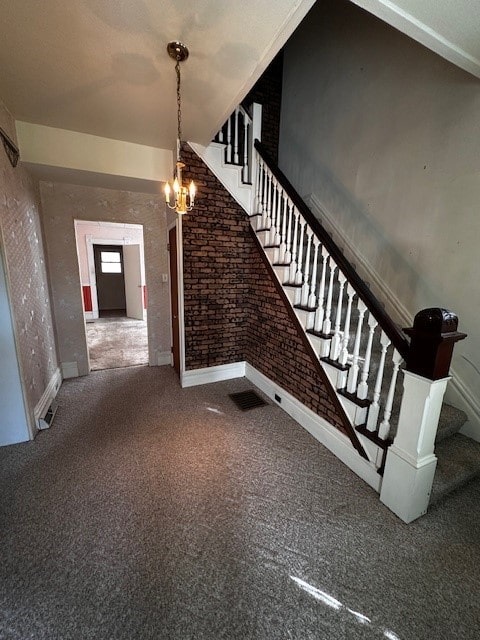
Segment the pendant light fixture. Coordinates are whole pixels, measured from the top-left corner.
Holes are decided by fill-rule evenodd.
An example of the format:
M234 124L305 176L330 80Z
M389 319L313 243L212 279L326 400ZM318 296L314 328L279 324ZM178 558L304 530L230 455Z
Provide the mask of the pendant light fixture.
M182 169L186 166L181 158L181 142L182 138L181 125L181 84L180 63L185 61L188 57L189 53L188 48L182 42L172 41L167 46L167 51L170 57L176 61L175 67L177 82L177 157L173 183L166 182L165 189L166 204L170 209L174 210L179 214L184 214L192 210L194 204L196 189L194 182L191 181L189 187L184 186L182 180ZM173 192L173 202L170 200Z

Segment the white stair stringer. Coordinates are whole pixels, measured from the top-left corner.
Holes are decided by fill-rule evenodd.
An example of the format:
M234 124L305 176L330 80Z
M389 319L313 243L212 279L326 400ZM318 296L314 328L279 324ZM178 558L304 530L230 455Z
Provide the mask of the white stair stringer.
M225 144L211 142L207 148L199 144L190 142L189 145L205 163L237 202L250 216L252 212L252 194L253 190L251 185L243 183L242 178L243 166L225 163Z

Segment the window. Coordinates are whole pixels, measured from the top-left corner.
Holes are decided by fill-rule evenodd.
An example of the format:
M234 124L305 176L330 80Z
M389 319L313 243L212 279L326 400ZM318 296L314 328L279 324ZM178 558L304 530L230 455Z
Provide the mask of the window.
M121 255L119 251L101 251L101 273L122 273Z

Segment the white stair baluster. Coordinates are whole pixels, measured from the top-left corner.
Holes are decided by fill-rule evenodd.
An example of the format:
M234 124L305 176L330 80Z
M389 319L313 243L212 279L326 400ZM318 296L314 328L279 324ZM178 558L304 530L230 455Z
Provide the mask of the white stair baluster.
M219 143L223 143L224 139L223 128L223 126L222 126L219 131L218 134L218 141Z
M376 432L380 408L379 401L383 380L386 352L391 343L390 339L386 335L382 330L380 342L382 348L375 386L374 390L373 401L369 408L367 423L367 429L372 432Z
M359 355L361 338L364 316L367 309L365 303L361 300L359 300L357 306L359 314L353 352L352 364L348 374L347 389L348 392L354 394L356 391L359 369Z
M244 146L242 180L245 184L246 183L250 182L250 164L248 155L248 151L249 145L248 146L250 124L249 123L245 116L243 117L244 139Z
M269 239L269 243L271 246L275 246L276 242L275 243L277 233L278 219L278 205L277 201L278 197L277 183L276 178L272 176L272 226L270 230Z
M286 228L287 224L288 210L287 197L284 191L282 189L282 203L283 207L282 224L281 234L280 238L279 261L280 265L285 263L286 249Z
M268 211L267 207L268 203L268 179L267 168L264 162L262 165L263 170L262 183L262 218L261 229L264 230L268 228Z
M361 380L358 386L357 397L362 400L366 399L368 394L368 377L369 373L374 332L378 324L373 315L369 313L368 321L369 331L364 363L362 369L361 376Z
M317 311L315 317L314 331L318 333L322 331L324 318L324 305L325 291L326 273L328 265L329 259L329 255L327 250L323 245L321 250L322 260L322 270L320 282L319 287L318 298L318 304Z
M340 330L343 301L343 294L346 278L343 273L339 269L338 275L339 289L335 321L334 330L334 334L330 344L330 352L329 356L331 360L337 360L340 354L341 346L341 335Z
M301 306L307 306L310 289L310 261L313 232L311 228L307 225L307 247L305 261L305 267L304 280L302 288L301 299Z
M232 161L232 116L230 116L227 121L227 142L226 157L226 161L231 163Z
M295 284L299 285L303 283L303 275L302 266L304 243L304 235L306 222L301 215L299 221L300 225L300 236L298 245L298 249L297 270L295 277Z
M272 223L272 219L271 215L272 211L271 207L272 193L272 175L268 170L267 175L267 204L266 229L271 229Z
M273 243L276 246L280 246L281 238L281 218L282 210L281 197L282 191L276 179L275 181L276 205L277 211L275 229L275 233ZM279 251L277 251L277 263Z
M262 195L261 197L262 190L263 168L263 161L259 156L257 159L256 184L255 183L256 203L256 210L255 208L256 213L263 214L262 203ZM260 228L260 226L257 220L257 228Z
M290 264L288 283L294 283L297 270L297 245L298 237L299 217L299 213L295 206L293 209L294 217L294 227L292 247L292 259Z
M318 255L319 245L320 247L320 241L315 235L313 239L314 249L314 255L311 280L310 294L308 300L308 307L312 309L316 307L316 297L315 293L317 284Z
M292 244L292 230L293 208L293 203L288 199L286 199L288 208L288 221L286 243L286 247L285 258L284 260L285 264L289 265L292 259L292 250L291 252Z
M339 363L343 366L347 365L348 355L348 345L350 337L351 309L352 309L353 299L356 293L354 288L349 284L347 286L347 297L348 301L344 327L343 338L341 348L341 352L339 358Z
M330 271L328 284L324 318L322 328L322 332L328 335L331 331L331 319L332 301L334 282L334 277L337 266L334 262L330 256L329 263Z
M238 154L239 147L239 107L237 106L234 113L234 163L237 164L239 163L239 152Z
M385 406L384 417L380 425L378 434L380 438L387 439L390 432L390 420L394 398L396 382L398 375L399 367L402 361L402 358L395 348L392 358L394 366L392 376Z

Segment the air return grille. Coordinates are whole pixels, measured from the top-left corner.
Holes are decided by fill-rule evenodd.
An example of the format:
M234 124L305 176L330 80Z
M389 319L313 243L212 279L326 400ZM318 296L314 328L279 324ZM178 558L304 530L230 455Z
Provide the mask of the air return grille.
M242 392L231 394L229 396L237 406L237 407L243 411L266 405L267 403L253 390L247 390Z

